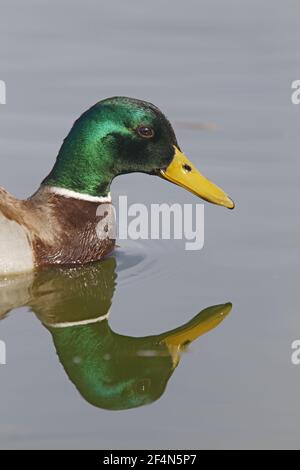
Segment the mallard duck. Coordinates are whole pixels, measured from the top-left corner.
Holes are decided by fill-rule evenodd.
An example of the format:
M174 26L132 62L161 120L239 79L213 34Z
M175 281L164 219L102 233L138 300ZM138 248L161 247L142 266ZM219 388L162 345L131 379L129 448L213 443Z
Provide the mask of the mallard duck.
M117 282L115 257L111 256L101 262L97 262L78 268L47 268L34 272L16 276L0 281L0 319L5 317L11 310L25 305L33 312L50 333L59 359L67 375L84 399L96 407L114 410L134 408L148 404L158 399L164 392L168 382L179 363L186 346L215 328L228 316L232 307L231 303L227 303L211 306L203 310L187 323L177 328L157 335L138 337L125 336L114 332L109 325L108 316Z
M147 102L125 97L113 97L99 102L84 113L74 124L70 132L64 141L52 170L42 183L38 191L26 200L18 200L0 187L0 275L25 272L47 265L70 265L83 264L99 260L113 250L116 241L109 237L99 237L95 230L100 220L96 213L99 204L111 204L110 188L111 182L116 176L133 172L140 172L159 176L188 190L206 201L233 209L235 204L221 189L201 175L180 150L171 124L158 108ZM114 223L112 214L109 210L106 214L106 227Z

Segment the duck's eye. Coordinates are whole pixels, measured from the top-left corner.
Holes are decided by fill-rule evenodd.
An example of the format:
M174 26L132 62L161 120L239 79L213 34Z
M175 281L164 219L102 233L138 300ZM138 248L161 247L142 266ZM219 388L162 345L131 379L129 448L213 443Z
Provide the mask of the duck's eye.
M154 135L154 131L151 127L147 126L141 126L137 128L137 132L141 137L149 139L153 137Z

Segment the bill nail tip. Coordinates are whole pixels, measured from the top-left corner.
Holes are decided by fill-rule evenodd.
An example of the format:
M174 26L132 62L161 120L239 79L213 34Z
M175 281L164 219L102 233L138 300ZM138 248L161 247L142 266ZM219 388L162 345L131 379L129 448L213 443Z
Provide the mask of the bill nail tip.
M231 210L233 210L235 207L235 203L232 199L231 201L231 206L227 207Z

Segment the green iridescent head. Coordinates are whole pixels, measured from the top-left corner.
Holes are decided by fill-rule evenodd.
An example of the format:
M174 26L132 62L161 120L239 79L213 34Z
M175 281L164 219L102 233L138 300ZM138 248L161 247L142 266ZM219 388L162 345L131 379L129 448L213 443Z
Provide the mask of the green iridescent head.
M99 102L87 111L76 121L61 148L54 167L49 176L45 179L44 184L65 188L95 196L102 196L108 193L113 178L119 175L134 172L140 172L152 174L167 167L174 157L174 145L177 146L176 138L172 127L166 118L157 107L144 101L123 97L114 97Z
M43 184L59 187L94 196L105 196L109 193L111 181L118 175L135 172L139 172L157 175L182 187L205 200L232 209L235 204L219 187L205 178L193 165L179 149L172 126L159 109L150 103L126 97L114 97L99 102L83 114L76 122L62 145L54 167L49 176L44 180Z

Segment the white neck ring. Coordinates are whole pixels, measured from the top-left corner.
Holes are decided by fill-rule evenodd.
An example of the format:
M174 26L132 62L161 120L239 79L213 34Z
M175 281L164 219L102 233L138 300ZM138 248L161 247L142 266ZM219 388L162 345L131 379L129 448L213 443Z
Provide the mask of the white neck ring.
M107 196L92 196L88 194L76 192L76 191L71 190L59 187L50 186L48 189L51 193L58 195L63 197L76 199L80 200L93 202L100 203L110 203L112 202L111 195L109 192Z

